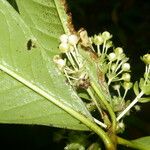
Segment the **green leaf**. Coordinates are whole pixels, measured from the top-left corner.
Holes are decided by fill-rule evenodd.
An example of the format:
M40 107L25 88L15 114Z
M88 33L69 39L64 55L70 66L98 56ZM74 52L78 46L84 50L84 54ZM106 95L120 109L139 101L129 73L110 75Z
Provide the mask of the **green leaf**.
M139 138L135 140L132 140L132 142L135 146L136 144L136 147L140 150L149 150L150 148L150 136L145 137Z
M65 9L64 2L65 1L59 0L16 0L17 3L19 8L19 11L22 17L26 23L30 28L32 32L36 37L42 46L43 47L49 51L50 51L51 54L50 55L58 53L58 50L56 49L58 46L59 40L59 36L64 33L64 32L69 33L69 32L68 26L69 27L68 21L68 17L65 12L64 9Z
M61 31L56 29L49 29L53 34L54 30L57 34L53 36L37 33L36 35L33 31L38 30L33 28L32 33L30 29L8 3L7 1L1 0L0 3L0 67L1 70L0 74L0 123L10 123L33 124L37 124L54 126L64 128L74 129L79 130L88 130L88 128L77 120L75 114L83 114L91 120L91 116L78 96L66 82L66 80L56 67L53 62L54 50L57 50L58 37L63 30L62 24L59 19L58 25L61 29ZM35 5L42 6L40 7L43 11L43 4L33 1ZM39 8L34 6L35 13L37 13ZM51 8L44 10L48 13L48 10L50 9L57 11L57 9ZM44 1L46 6L46 2L50 3L53 1ZM55 18L58 18L56 11ZM45 46L45 42L50 43ZM33 21L36 28L36 22ZM46 42L45 39L50 39ZM45 48L49 47L49 49Z
M143 94L150 95L150 84L146 85L143 85L141 88L141 90L145 93Z
M139 83L140 88L144 93L146 95L150 95L150 83L148 82L145 86L145 82L144 78L141 78L140 81L140 85Z
M135 95L139 95L139 91L138 82L136 81L133 87L133 88Z
M138 102L143 103L145 103L150 102L150 97L142 97L144 98L140 98Z
M87 101L91 101L91 99L89 95L84 91L80 90L79 92L78 90L78 95L79 97L87 100Z

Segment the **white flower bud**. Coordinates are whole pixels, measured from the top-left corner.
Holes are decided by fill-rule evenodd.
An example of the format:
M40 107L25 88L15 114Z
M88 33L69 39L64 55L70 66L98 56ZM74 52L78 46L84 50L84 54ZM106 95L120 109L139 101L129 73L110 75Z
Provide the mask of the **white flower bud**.
M61 59L59 55L55 55L53 59L53 60L57 65L60 70L62 70L62 68L66 65L66 61L62 59Z
M142 57L141 58L144 62L146 64L150 64L150 54L146 54Z
M120 84L117 84L113 86L114 90L119 90L120 88Z
M140 111L141 109L142 108L138 105L135 105L134 107L136 111Z
M125 71L129 71L130 69L130 64L128 63L124 63L122 66L122 70Z
M125 82L124 81L123 86L125 90L129 90L133 85L133 83L129 82Z
M108 31L104 31L102 34L102 38L105 40L109 40L112 36Z
M106 44L106 47L107 49L113 46L113 42L112 41L108 41Z
M111 69L113 73L116 69L117 67L117 65L116 64L112 64Z
M122 121L118 123L117 126L117 133L123 133L125 129L125 125Z
M116 60L116 54L112 52L112 54L111 52L108 56L109 61L113 61Z
M125 81L129 82L131 78L131 75L129 73L125 73L122 75L122 79Z
M118 47L114 49L114 52L117 54L115 55L119 55L123 53L123 49L120 47Z
M96 36L98 35L94 35L93 41L95 45L101 45L103 43L103 39L101 35Z
M67 43L68 41L68 35L64 34L62 35L61 35L59 39L60 39L61 43Z
M61 43L59 46L59 50L63 53L67 53L65 52L69 51L69 44L67 43Z
M123 122L119 122L118 126L122 129L126 128L125 127L124 123Z
M76 45L78 43L79 39L77 35L70 35L68 39L68 43L72 45Z

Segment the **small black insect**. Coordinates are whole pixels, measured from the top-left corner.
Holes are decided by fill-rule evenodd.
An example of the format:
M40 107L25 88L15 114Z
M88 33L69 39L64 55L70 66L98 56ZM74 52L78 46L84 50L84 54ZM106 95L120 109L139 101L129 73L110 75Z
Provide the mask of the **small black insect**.
M35 40L31 39L30 38L27 42L27 50L31 50L32 48L36 48L36 45Z

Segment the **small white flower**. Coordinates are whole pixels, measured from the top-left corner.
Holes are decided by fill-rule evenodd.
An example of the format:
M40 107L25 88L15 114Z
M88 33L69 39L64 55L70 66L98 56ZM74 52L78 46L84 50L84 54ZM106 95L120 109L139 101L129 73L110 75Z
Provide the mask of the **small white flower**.
M122 75L122 79L125 81L129 82L131 78L131 75L129 73L125 73Z
M113 86L114 90L119 90L120 88L120 84L117 84Z
M66 64L66 61L61 58L60 57L59 55L55 55L53 59L53 60L57 65L60 70L62 70L63 66L64 68Z
M112 35L107 31L104 31L102 34L103 39L106 40L110 40L108 39L112 38Z
M112 64L111 69L113 73L116 69L117 67L117 65L116 64Z
M68 35L64 34L62 35L61 35L59 39L60 39L61 43L67 43L68 41Z
M124 63L122 66L122 70L125 71L129 71L130 69L130 64L128 63Z
M116 60L116 54L112 52L112 54L111 52L108 56L109 61L113 61Z
M107 49L113 46L113 42L112 41L108 41L106 44L106 47Z
M70 35L68 39L68 43L72 45L76 45L78 43L79 39L77 35Z
M98 35L94 35L93 41L95 45L101 45L103 43L103 39L101 35L100 34Z
M146 54L142 57L141 58L144 62L146 64L150 64L150 54Z
M125 127L124 123L123 122L119 122L118 126L122 129L126 128Z
M119 55L123 53L123 48L119 47L118 47L114 49L114 52L117 54L115 55Z
M135 105L134 107L136 111L140 111L141 109L142 108L138 105Z
M58 63L61 68L65 66L66 62L62 59L58 59L57 63L57 65Z
M62 43L59 45L59 49L62 53L66 53L69 49L70 48L68 43Z
M129 90L133 85L133 83L126 81L128 82L124 82L123 85L123 86L125 90Z

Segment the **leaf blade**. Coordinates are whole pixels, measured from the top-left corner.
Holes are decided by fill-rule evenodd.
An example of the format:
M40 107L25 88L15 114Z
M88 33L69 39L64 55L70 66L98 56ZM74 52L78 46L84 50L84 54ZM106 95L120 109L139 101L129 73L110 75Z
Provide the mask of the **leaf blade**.
M31 34L30 30L19 17L16 13L14 13L8 4L4 0L0 2L1 12L1 20L3 20L3 26L8 28L0 31L5 37L9 37L8 39L1 36L0 60L1 68L10 75L16 79L24 84L23 80L19 80L18 77L25 79L26 83L31 82L31 84L36 86L49 95L53 98L53 101L56 105L55 101L59 101L66 106L72 109L80 112L89 117L91 116L86 109L81 101L72 89L65 83L65 79L58 71L52 60L52 55L50 59L46 50L44 50L40 43L36 42L36 48L31 48L31 51L28 51L26 45L30 39L36 38ZM68 120L63 121L63 125L59 124L59 127L73 128L79 130L89 130L85 126L81 125L79 121L78 121L73 117L69 117L65 111L60 112L66 115L66 118L71 118L67 121ZM5 118L10 115L13 119L14 116L3 111L0 115L1 122L9 123L9 120L5 121ZM36 123L36 121L31 120L26 123ZM50 123L48 118L45 124L49 125ZM28 108L27 110L29 114L33 112ZM70 120L74 123L68 127ZM58 126L54 122L57 120L53 120L53 125ZM17 115L18 116L17 120L21 119L21 116ZM2 100L6 99L2 95ZM5 76L6 81L9 78ZM26 84L29 88L34 89L31 87ZM5 40L7 40L7 44L5 44ZM9 72L3 69L6 68ZM52 108L54 106L51 102ZM33 104L34 108L37 106ZM19 113L18 111L15 115ZM62 116L58 118L61 119ZM34 91L39 92L35 90L35 88ZM40 107L37 108L41 109ZM3 105L0 106L3 107ZM66 99L67 96L67 101ZM24 110L19 110L22 111Z
M146 150L150 149L150 136L145 137L139 138L135 140L132 140L132 143L136 145L138 148L139 146L139 150Z
M59 40L58 39L60 35L66 32L67 33L69 33L69 29L67 27L68 21L68 17L64 11L65 7L64 1L54 0L47 1L37 0L16 0L17 3L19 8L20 13L25 22L27 23L30 28L32 32L37 38L41 45L46 49L50 51L50 53L55 53L53 54L59 53L56 48L58 47Z

